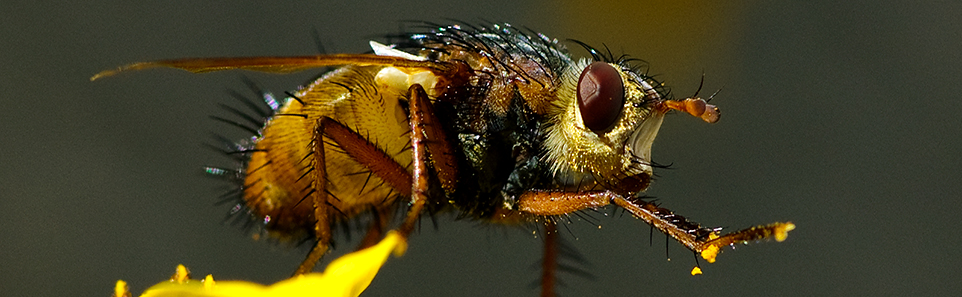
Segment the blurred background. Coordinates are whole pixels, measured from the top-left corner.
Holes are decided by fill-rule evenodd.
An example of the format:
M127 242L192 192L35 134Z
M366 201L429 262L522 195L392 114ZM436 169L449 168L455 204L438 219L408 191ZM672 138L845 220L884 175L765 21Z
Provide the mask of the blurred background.
M789 219L799 226L784 243L761 243L725 251L714 264L702 263L705 275L691 277L692 255L675 241L668 244L669 262L661 234L649 246L647 225L612 209L594 216L603 228L575 219L562 234L588 260L594 279L563 275L562 296L714 295L735 296L961 295L962 223L962 97L962 3L947 1L781 1L629 1L602 3L579 1L314 1L157 1L4 1L4 17L0 19L0 165L0 211L0 296L109 296L117 278L127 280L135 294L168 277L179 262L187 265L195 275L273 283L290 275L307 250L253 240L241 229L223 221L231 205L213 205L226 186L202 175L202 165L230 165L230 160L204 147L213 131L239 138L245 134L207 117L225 114L216 104L234 104L226 90L248 91L241 79L245 75L276 94L293 89L318 73L279 75L233 72L194 75L174 70L154 70L120 75L92 83L90 75L130 62L181 57L300 55L317 53L312 31L316 30L328 53L368 51L367 41L398 32L402 20L502 22L525 26L561 40L571 38L649 61L652 71L680 97L694 93L704 73L706 94L722 89L713 102L723 109L722 121L712 125L678 114L667 118L653 151L655 161L674 166L661 172L648 192L669 208L700 223L736 229ZM391 258L363 296L536 296L541 240L527 231L441 217L436 231L426 220L402 258ZM585 56L577 45L568 44L574 56Z

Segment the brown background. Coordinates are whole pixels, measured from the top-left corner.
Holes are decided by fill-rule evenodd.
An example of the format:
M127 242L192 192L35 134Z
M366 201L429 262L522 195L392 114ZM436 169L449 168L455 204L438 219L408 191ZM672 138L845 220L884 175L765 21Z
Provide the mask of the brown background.
M653 148L655 161L674 164L674 169L662 170L649 192L670 208L699 222L737 228L780 220L793 220L798 226L786 242L759 244L723 253L716 264L703 264L705 275L691 278L692 257L676 242L669 245L671 261L666 261L662 235L649 247L647 226L629 217L596 215L603 229L575 219L565 237L586 256L596 280L565 275L564 296L711 295L962 295L960 277L962 205L962 143L962 59L962 3L899 3L895 1L806 1L795 4L760 2L658 1L639 4L593 4L582 1L490 2L357 1L346 3L275 1L170 1L132 4L127 1L12 1L4 1L0 29L0 206L0 296L109 296L115 279L126 279L135 293L167 277L178 262L190 266L198 277L212 272L218 279L242 279L268 283L287 277L307 251L251 240L238 228L222 223L229 206L212 206L223 187L201 174L201 165L229 165L228 160L202 147L213 130L237 137L244 134L206 118L221 113L216 103L232 103L225 89L246 90L239 78L245 74L278 94L306 81L313 73L281 76L233 72L197 75L166 69L127 74L90 84L86 78L101 70L132 61L197 56L296 55L316 53L310 32L316 28L329 52L360 52L380 34L396 33L399 20L489 20L527 26L556 38L573 38L650 61L653 72L681 95L693 93L703 72L707 90L723 89L715 101L725 112L721 122L710 126L687 116L670 116ZM540 241L525 230L488 226L442 217L436 232L426 220L404 257L391 259L364 296L533 296Z

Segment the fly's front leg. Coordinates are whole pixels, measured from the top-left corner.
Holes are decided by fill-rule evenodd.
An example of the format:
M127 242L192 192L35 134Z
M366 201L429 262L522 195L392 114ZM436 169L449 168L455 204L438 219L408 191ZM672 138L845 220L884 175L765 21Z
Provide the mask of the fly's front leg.
M585 209L602 207L608 205L610 200L617 195L604 191L586 193L553 191L530 191L524 193L519 197L517 210L508 212L500 211L501 217L496 219L509 221L534 217L542 217L563 215ZM544 231L544 249L542 263L541 290L541 297L548 297L555 296L555 286L557 282L558 258L558 247L559 241L556 220L546 219Z
M556 191L528 191L519 196L517 213L511 214L517 216L553 216L562 215L585 209L602 207L613 203L623 208L638 218L662 232L670 236L691 250L697 253L710 262L714 262L721 247L738 243L743 243L773 237L778 241L782 241L787 237L787 233L795 228L793 223L775 223L767 225L753 227L722 235L719 228L706 228L653 203L639 199L628 199L609 191L568 192Z
M542 216L552 216L568 214L573 212L590 208L598 208L608 205L612 199L620 196L612 192L606 191L573 192L553 191L529 191L521 194L518 200L518 210L524 214Z
M632 204L619 195L609 191L565 192L561 191L529 191L520 195L516 212L505 212L502 218L507 219L548 217L565 215L582 210L599 208L614 203L626 209L634 215L647 223L672 236L693 250L694 249L684 241L692 242L692 236L685 233L685 230L675 228L661 217L654 215L643 207L652 204L647 202L642 206ZM554 296L554 285L556 281L557 259L557 235L555 220L546 219L544 258L542 265L542 297Z
M611 201L618 205L662 232L670 236L691 250L699 254L710 263L714 262L721 248L727 245L733 245L737 243L745 243L773 237L778 242L784 241L787 237L787 233L796 227L792 222L778 222L767 225L756 226L734 232L721 235L721 228L706 228L697 223L689 221L684 217L649 202L636 199L631 200L618 196Z

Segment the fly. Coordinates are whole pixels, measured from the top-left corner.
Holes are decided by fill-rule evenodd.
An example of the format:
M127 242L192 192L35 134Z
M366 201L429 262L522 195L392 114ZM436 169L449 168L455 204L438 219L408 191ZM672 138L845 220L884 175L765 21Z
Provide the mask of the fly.
M409 34L391 46L371 41L374 54L339 54L293 57L193 58L134 63L95 75L92 80L122 72L157 67L177 68L197 73L234 69L284 73L331 66L339 67L289 95L257 132L253 140L230 153L244 157L240 169L208 168L213 172L238 178L244 204L270 234L282 238L313 237L315 245L294 274L309 273L329 248L336 226L368 212L376 214L361 247L372 245L391 227L407 238L424 212L452 211L463 217L501 224L540 223L546 230L543 292L549 296L553 291L557 221L572 213L614 204L713 263L721 247L773 237L781 242L794 227L793 223L775 223L722 234L721 229L704 227L643 198L652 178L651 146L667 112L676 110L712 123L720 119L719 109L696 96L676 100L628 56L616 57L576 41L590 52L591 58L574 59L556 39L501 23L484 27L428 25L424 32ZM391 226L393 213L406 212L398 226Z

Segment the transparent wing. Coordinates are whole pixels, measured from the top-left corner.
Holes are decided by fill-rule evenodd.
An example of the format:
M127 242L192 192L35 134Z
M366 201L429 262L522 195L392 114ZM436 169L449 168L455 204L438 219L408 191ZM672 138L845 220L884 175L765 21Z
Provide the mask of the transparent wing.
M161 67L175 68L197 73L201 73L225 70L239 69L272 73L290 73L315 68L343 65L358 65L362 66L379 65L401 68L428 70L440 75L453 71L456 67L450 63L413 60L401 57L371 55L373 54L333 54L327 55L288 57L241 57L219 58L194 58L176 59L134 63L122 66L116 69L106 70L96 74L89 79L92 81L122 72Z

